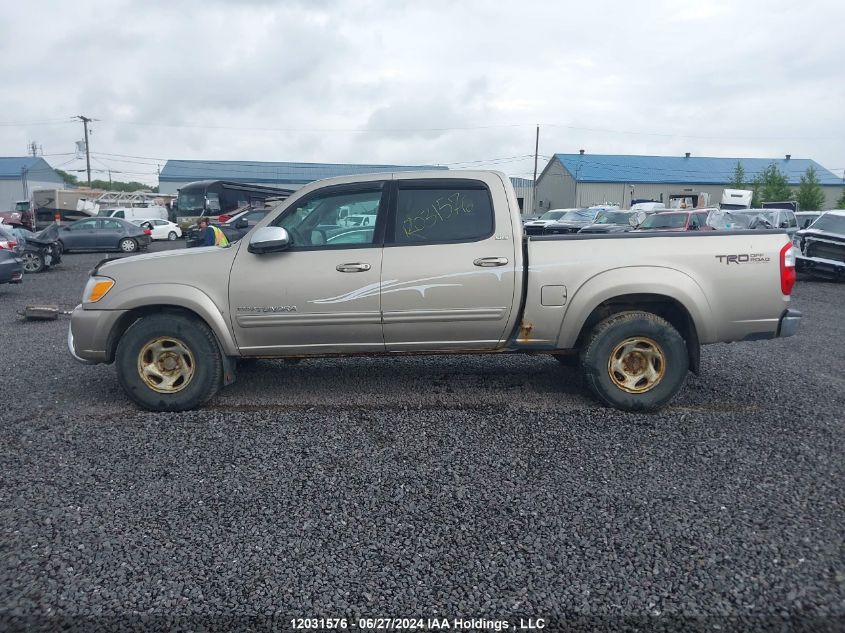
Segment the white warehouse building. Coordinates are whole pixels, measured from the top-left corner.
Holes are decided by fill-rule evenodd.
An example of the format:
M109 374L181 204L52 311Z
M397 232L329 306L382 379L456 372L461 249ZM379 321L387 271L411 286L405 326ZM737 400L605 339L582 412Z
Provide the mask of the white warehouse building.
M747 182L774 163L787 178L791 188L796 192L801 178L810 166L814 168L825 194L825 209L832 209L843 192L843 180L813 160L792 158L788 155L782 159L760 158L726 158L678 156L592 155L582 151L577 154L555 154L538 177L536 191L536 213L556 208L586 207L606 203L616 204L623 208L629 208L632 200L650 200L668 202L668 195L678 193L709 193L712 204L719 204L723 190L733 178L737 162L743 166Z

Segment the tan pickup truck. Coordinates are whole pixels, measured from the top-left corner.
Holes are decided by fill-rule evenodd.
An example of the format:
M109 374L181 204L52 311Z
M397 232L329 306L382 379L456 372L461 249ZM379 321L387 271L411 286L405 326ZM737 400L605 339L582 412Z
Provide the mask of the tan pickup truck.
M387 355L442 353L541 353L580 363L587 386L601 402L626 410L652 410L669 402L682 386L688 371L698 372L700 344L792 336L802 315L788 306L795 277L794 253L787 235L780 231L754 231L524 236L516 197L505 174L486 171L376 173L318 181L300 189L230 248L207 247L142 255L102 262L93 271L69 325L68 344L75 359L88 363L115 363L120 382L131 399L149 410L174 411L195 408L233 380L239 358L282 358L362 354ZM340 221L350 213L372 219L354 227Z

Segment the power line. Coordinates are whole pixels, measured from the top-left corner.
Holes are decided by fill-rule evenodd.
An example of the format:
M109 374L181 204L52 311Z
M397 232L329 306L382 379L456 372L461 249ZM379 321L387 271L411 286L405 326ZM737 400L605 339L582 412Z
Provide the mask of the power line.
M5 127L22 127L40 125L46 125L63 124L72 123L73 121L69 119L55 119L53 120L36 121L20 122L22 121L14 122L0 122L0 126Z

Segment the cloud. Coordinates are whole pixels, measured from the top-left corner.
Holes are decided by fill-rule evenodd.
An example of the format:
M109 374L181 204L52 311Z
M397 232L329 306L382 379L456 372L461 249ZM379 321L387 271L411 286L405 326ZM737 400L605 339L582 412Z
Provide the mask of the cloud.
M840 68L845 46L840 38L820 36L845 17L843 3L811 0L799 6L782 0L735 3L602 0L578 5L532 1L507 4L483 2L311 2L164 0L53 2L4 4L0 10L1 122L51 122L0 128L0 155L21 155L28 140L36 140L49 153L70 153L82 127L68 118L82 113L102 120L93 125L92 150L125 157L98 156L102 162L154 182L156 165L167 158L442 164L484 160L515 175L532 175L535 124L541 122L540 147L543 154L584 148L593 153L645 153L813 157L829 168L844 168L845 82Z

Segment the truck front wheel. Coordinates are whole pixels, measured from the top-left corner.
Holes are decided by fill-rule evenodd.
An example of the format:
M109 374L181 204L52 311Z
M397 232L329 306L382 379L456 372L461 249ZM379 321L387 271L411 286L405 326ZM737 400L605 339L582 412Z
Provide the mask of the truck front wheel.
M581 352L581 363L586 384L596 397L605 404L627 411L650 411L660 408L670 401L683 386L689 366L688 352L683 338L669 322L652 313L633 311L613 315L595 326Z
M132 324L120 339L116 352L115 362L119 381L129 397L139 406L152 411L181 411L195 408L210 399L221 388L223 372L221 355L213 333L202 321L182 314L160 314L143 317Z

